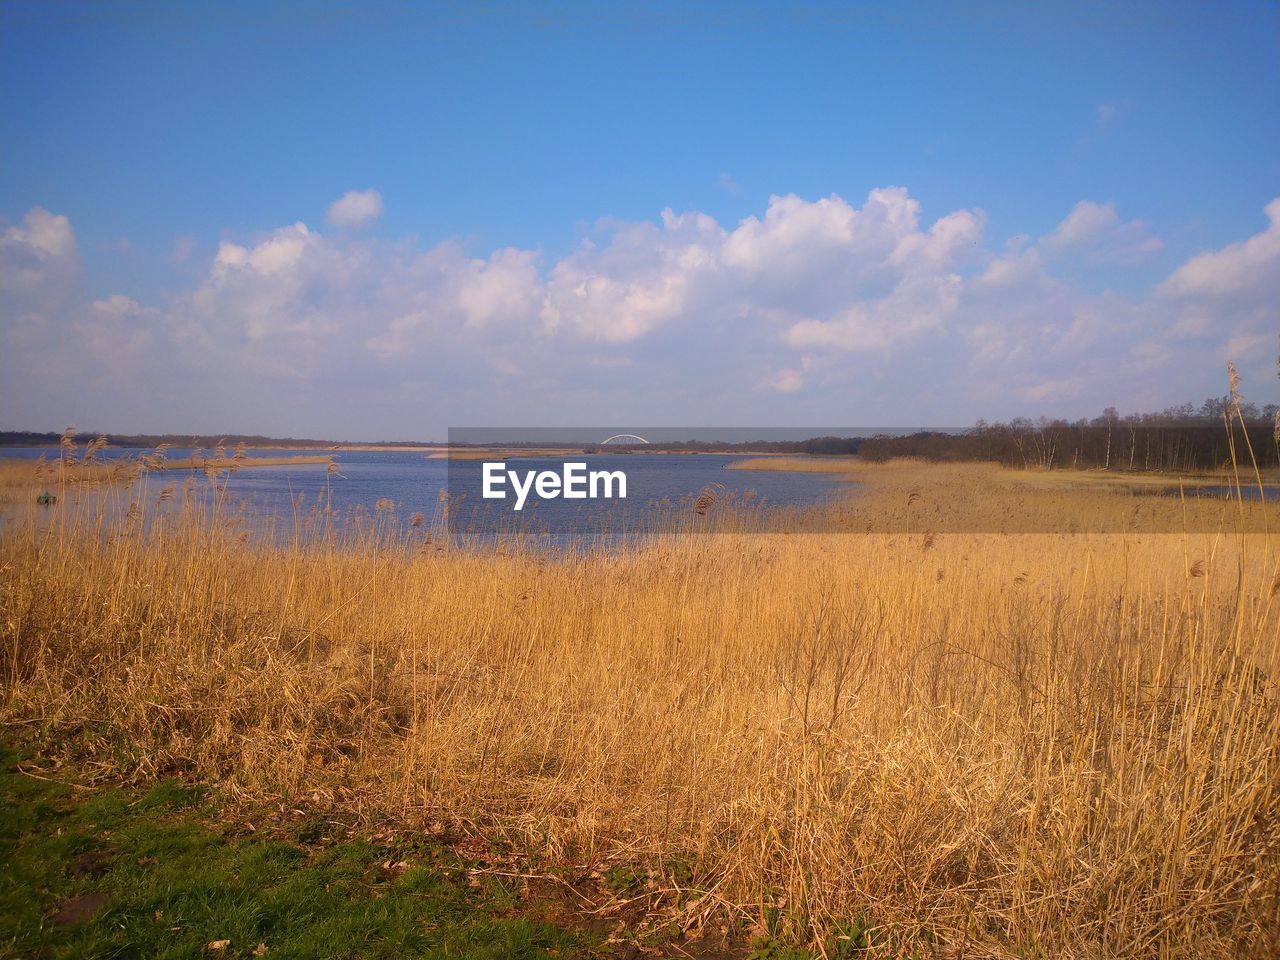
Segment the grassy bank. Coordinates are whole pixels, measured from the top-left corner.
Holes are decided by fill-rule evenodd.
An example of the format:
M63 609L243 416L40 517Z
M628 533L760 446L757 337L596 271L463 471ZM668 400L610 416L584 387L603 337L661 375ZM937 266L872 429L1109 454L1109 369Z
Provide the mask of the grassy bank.
M1117 470L1059 468L1055 470L1041 469L1012 469L986 463L941 462L933 464L911 459L899 459L886 466L854 457L777 455L754 457L728 463L725 469L763 471L828 473L846 475L852 478L872 476L878 471L887 475L901 476L906 471L923 469L937 471L949 468L979 470L1025 484L1052 484L1061 487L1095 487L1099 485L1129 486L1148 485L1169 488L1198 485L1229 485L1239 482L1247 487L1259 482L1269 485L1280 482L1280 475L1273 470L1254 471L1251 467L1237 472L1230 469L1189 474L1154 471L1141 472Z
M752 457L726 464L726 469L789 472L813 472L842 474L858 471L861 462L852 457L812 457L779 455Z
M151 454L103 459L92 456L55 458L51 460L6 458L0 455L0 503L30 503L46 491L59 498L80 489L107 486L127 486L135 483L147 472L178 472L197 473L210 477L253 468L294 465L314 465L337 468L332 455L297 455L253 457L242 451L233 455L190 456L172 459Z
M376 837L361 836L338 821L282 816L275 810L231 818L199 789L168 778L146 787L80 787L54 781L48 774L65 775L6 754L0 756L0 795L10 813L0 826L0 957L84 958L88 957L215 958L281 957L415 957L522 958L603 956L603 938L570 934L536 915L539 905L523 901L516 883L478 873L437 837L407 837L384 831Z
M857 530L859 512L915 511L909 533L670 537L638 550L555 558L502 546L483 553L450 550L423 528L395 551L356 536L303 547L263 547L203 508L162 512L151 523L98 530L92 516L6 529L0 540L3 720L48 762L62 758L141 783L168 776L210 786L225 804L280 804L417 830L441 819L510 845L520 863L619 878L616 893L689 934L710 928L769 944L800 943L829 956L1261 957L1277 947L1280 871L1280 569L1272 537L1234 533L1234 511L1188 519L1179 500L1150 498L1174 533L1088 534L975 533L997 515L1075 510L1132 512L1134 498L1099 490L1089 500L963 467L867 466L855 499L830 507L829 523Z

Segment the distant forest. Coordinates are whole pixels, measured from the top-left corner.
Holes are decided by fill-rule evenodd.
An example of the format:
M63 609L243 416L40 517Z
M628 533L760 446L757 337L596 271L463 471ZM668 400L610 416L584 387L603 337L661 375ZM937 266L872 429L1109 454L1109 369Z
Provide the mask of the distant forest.
M1065 468L1189 472L1211 471L1230 466L1233 458L1243 467L1276 468L1280 457L1280 407L1272 403L1262 407L1243 401L1236 410L1229 398L1211 398L1198 408L1189 403L1157 413L1121 415L1112 407L1095 419L1074 421L1018 418L1005 423L980 422L962 433L920 432L906 436L876 436L862 440L857 451L863 459L879 461L906 457L937 461L990 461L1013 467Z
M1189 403L1156 413L1122 415L1111 407L1095 418L1077 420L1016 418L1006 423L979 421L974 427L960 431L920 431L908 435L826 436L804 440L727 442L692 441L655 443L651 449L713 453L767 453L827 455L858 455L870 462L909 457L937 461L988 461L1014 467L1063 468L1191 472L1212 471L1231 465L1233 453L1239 465L1273 469L1280 465L1280 405L1241 402L1237 409L1228 397L1208 399L1198 407ZM337 441L240 435L186 437L171 435L105 435L112 446L150 448L165 444L182 447L246 446L260 448L330 449L343 444ZM0 446L51 446L60 443L61 434L14 431L0 431ZM384 442L357 444L361 446L431 447L427 442ZM525 445L582 449L578 444L529 443ZM77 444L87 443L98 435L86 432L75 434ZM609 449L624 453L629 448L618 445ZM601 447L588 447L586 452L598 452Z

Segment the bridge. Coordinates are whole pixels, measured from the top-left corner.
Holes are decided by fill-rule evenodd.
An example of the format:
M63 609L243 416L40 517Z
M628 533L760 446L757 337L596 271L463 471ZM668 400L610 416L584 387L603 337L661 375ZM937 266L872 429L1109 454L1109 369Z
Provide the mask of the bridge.
M631 434L619 434L610 437L602 441L600 445L604 445L619 441L625 442L630 441L637 442L643 444L649 444L649 441L637 435Z

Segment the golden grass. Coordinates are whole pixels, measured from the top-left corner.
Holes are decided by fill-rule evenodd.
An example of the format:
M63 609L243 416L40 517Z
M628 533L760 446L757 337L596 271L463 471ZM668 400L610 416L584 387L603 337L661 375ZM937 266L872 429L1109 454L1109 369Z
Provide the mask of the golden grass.
M426 459L483 460L503 460L514 457L524 458L529 457L561 456L568 455L574 452L559 448L530 448L498 447L468 448L443 448L426 454Z
M1182 530L1228 530L1263 534L1280 531L1280 505L1274 501L1195 496L1194 489L1207 481L1200 477L1170 478L1168 484L1131 484L1126 476L1100 483L1083 471L1018 471L987 463L930 463L905 459L873 464L850 458L794 458L759 461L749 460L728 464L728 469L830 473L838 481L856 484L857 494L820 511L806 510L782 515L788 529L815 532L893 533L898 532L949 533L1165 533ZM1208 481L1216 487L1229 486L1227 477L1214 477Z
M681 448L668 448L656 443L648 445L623 448L584 443L581 448L553 447L544 448L499 446L475 448L471 447L435 450L425 455L427 459L488 460L539 457L572 457L588 448L597 453L640 456L651 455L682 455L693 456L702 455L704 451ZM756 456L761 460L782 455L763 453Z
M682 908L656 894L651 903L686 926L777 917L783 934L824 947L853 920L872 920L886 938L867 956L1226 957L1274 955L1280 923L1280 567L1271 538L1191 525L1178 534L938 534L946 510L955 526L978 530L1005 501L1022 497L1024 513L1080 509L1072 492L996 484L994 471L893 464L861 470L856 496L830 512L938 507L937 521L910 533L667 537L640 549L554 557L502 546L485 552L449 549L421 529L399 549L362 537L258 546L198 498L174 511L153 511L140 487L123 492L140 510L112 524L90 506L7 527L0 538L3 718L60 751L132 778L179 772L219 786L227 796L419 822L454 817L515 843L535 863L590 868L621 859L651 864L666 891L690 881L678 864L692 864L701 898ZM1097 510L1130 510L1133 498L1092 492Z
M777 455L752 457L726 464L726 470L744 470L794 472L848 473L858 470L859 461L852 457L816 457Z
M231 456L189 457L171 460L163 457L146 457L142 459L123 457L108 460L65 458L54 459L49 461L0 457L0 504L29 503L45 491L59 497L65 497L74 491L87 487L94 488L110 484L130 484L137 480L143 472L184 471L223 473L247 468L289 465L328 465L334 461L330 455L289 455L269 457Z
M333 456L325 455L246 456L239 459L232 457L191 457L169 460L149 468L162 471L169 470L220 471L260 467L291 465L326 465L333 462Z
M1228 470L1190 474L1175 474L1160 472L1135 472L1118 470L1030 469L1019 470L1000 468L999 472L1005 478L1033 484L1078 487L1151 485L1165 488L1201 484L1227 484L1234 481L1234 473ZM875 471L883 465L859 460L855 457L788 455L764 456L730 462L725 469L740 470L794 472L813 472L858 475ZM983 463L961 464L934 464L905 458L893 460L888 468L898 475L905 469L939 469L965 467L995 470L995 465ZM1272 471L1262 471L1259 476L1265 484L1273 484L1280 478ZM1247 485L1253 480L1250 474L1241 479Z
M0 458L0 503L33 502L36 496L47 490L55 495L65 494L68 488L132 482L137 476L137 465L130 461L91 461L87 463L76 461L43 461L22 459Z

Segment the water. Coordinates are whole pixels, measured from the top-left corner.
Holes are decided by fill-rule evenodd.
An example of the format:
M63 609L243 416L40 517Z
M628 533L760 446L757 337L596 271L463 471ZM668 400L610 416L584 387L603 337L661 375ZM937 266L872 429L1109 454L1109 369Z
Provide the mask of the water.
M726 467L750 456L725 454L578 453L554 457L511 457L503 466L513 471L559 471L565 461L586 463L588 471L624 471L628 482L627 500L542 500L517 514L510 509L513 501L485 500L481 495L482 460L432 458L421 450L348 450L334 452L340 473L332 476L323 463L252 467L219 477L226 484L220 510L238 513L251 529L272 529L276 537L288 537L294 529L293 518L323 516L322 530L358 517L357 533L376 522L379 530L395 533L411 529L417 514L425 528L436 532L447 517L449 533L468 539L520 533L559 547L586 539L613 543L635 539L647 530L689 530L742 529L741 523L765 523L781 509L802 508L839 497L856 486L831 473L731 470ZM212 488L202 471L173 470L148 475L145 487L130 490L127 498L111 496L117 510L136 500L152 515L157 495L166 484L195 476L197 489L208 495ZM1212 480L1187 484L1185 496L1221 499L1237 495L1234 488ZM57 449L0 448L0 457L57 459ZM717 502L706 518L695 517L694 500L704 488L714 485ZM250 458L325 454L321 451L255 449L247 452ZM1176 497L1182 495L1176 487L1133 487L1134 495ZM1265 490L1266 501L1280 501L1280 488L1269 482ZM1257 487L1245 484L1240 492L1246 500L1260 499ZM192 455L189 449L170 449L172 461ZM1047 516L1044 530L1058 530L1062 522ZM1179 528L1181 513L1169 513L1170 530ZM130 452L110 450L107 456L134 455ZM889 519L887 529L897 529L900 519ZM792 529L785 521L777 528Z
M804 507L835 496L851 486L836 475L809 472L745 471L728 469L729 465L751 457L726 454L576 454L569 456L539 457L511 457L503 467L522 476L530 471L549 471L560 474L564 463L584 463L586 472L622 472L626 475L627 493L626 499L572 500L556 497L528 505L518 515L523 529L555 536L601 534L608 540L643 529L716 530L722 522L737 530L743 522L757 523L779 509ZM450 520L455 531L490 533L508 528L516 516L510 508L516 500L507 483L507 500L485 500L482 495L482 460L449 460ZM704 519L690 523L698 496L707 490L713 502L704 505Z
M1130 493L1137 496L1152 496L1168 498L1202 498L1222 500L1264 501L1274 503L1280 500L1280 486L1265 483L1260 487L1255 483L1243 479L1238 487L1234 484L1188 482L1180 488L1176 486L1155 487L1141 486L1131 486L1127 488Z
M334 452L339 473L331 474L323 463L252 467L219 476L226 503L256 523L272 517L289 527L294 513L305 514L318 507L344 518L366 513L393 518L399 526L410 524L415 513L431 524L447 518L453 532L484 535L509 530L514 524L561 541L566 535L603 535L610 540L654 521L660 515L686 517L700 492L712 484L719 511L732 504L758 517L780 508L803 507L835 496L850 486L832 474L729 470L726 465L749 458L745 455L578 453L562 457L510 457L503 467L516 471L560 471L564 461L585 463L589 471L623 471L627 478L627 500L533 500L518 514L511 509L515 497L505 501L485 500L481 494L482 461L433 458L421 451L351 450ZM173 470L148 475L145 491L152 500L166 484L195 475L200 486L208 486L203 471ZM0 457L57 459L57 449L0 448ZM255 449L247 452L250 458L326 454L322 451ZM170 460L187 458L192 450L172 448L166 452ZM108 450L105 457L133 454L129 451Z

